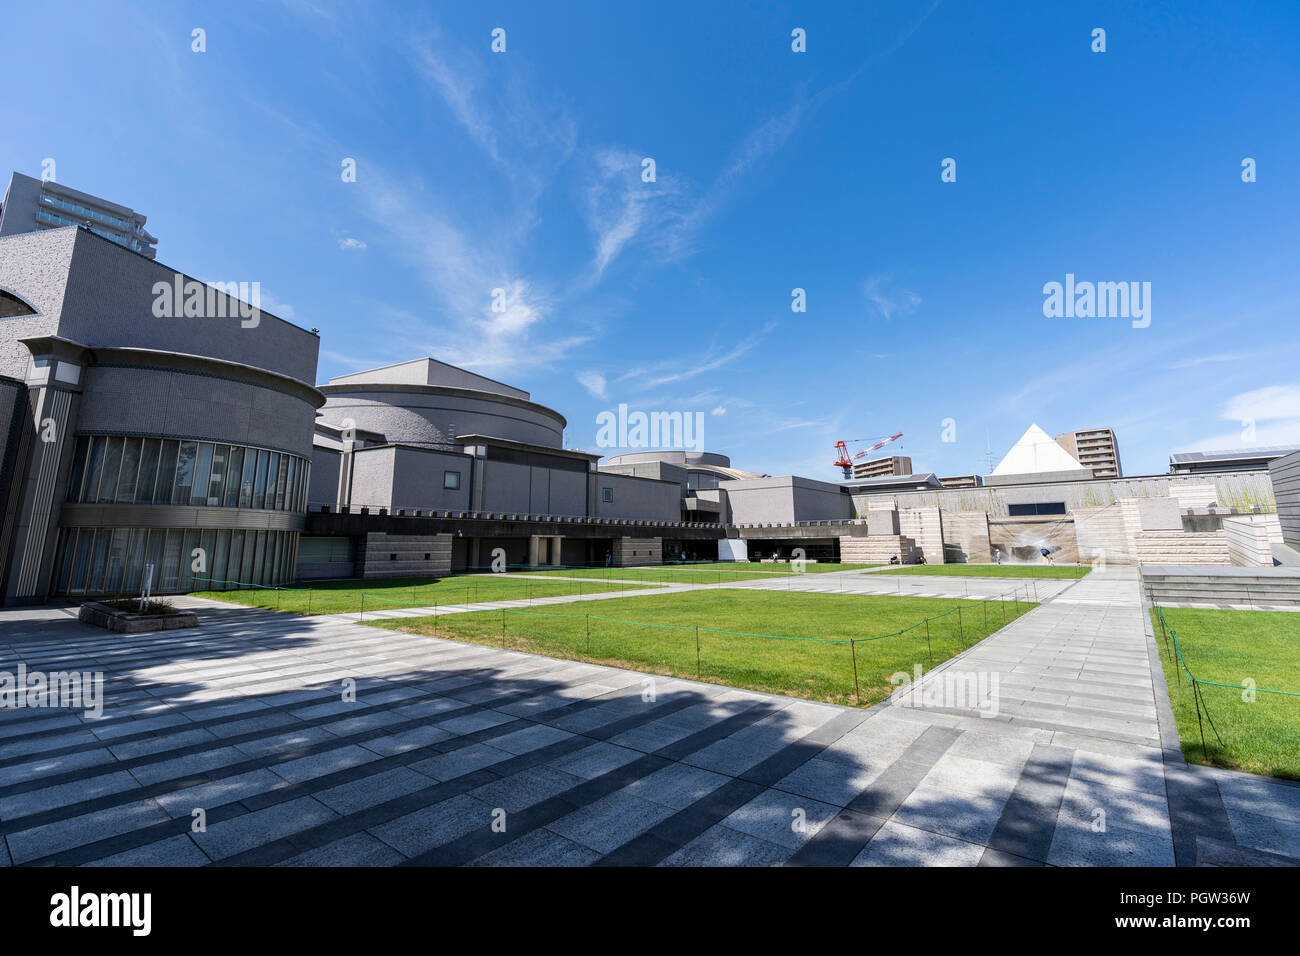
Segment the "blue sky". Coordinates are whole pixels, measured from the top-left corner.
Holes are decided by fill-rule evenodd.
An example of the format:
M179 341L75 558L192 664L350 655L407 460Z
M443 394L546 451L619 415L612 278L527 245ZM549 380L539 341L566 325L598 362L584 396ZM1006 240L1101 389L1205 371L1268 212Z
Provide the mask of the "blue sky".
M162 263L210 280L261 282L264 307L322 334L320 378L430 354L522 387L569 418L566 445L595 449L597 413L618 406L705 414L705 444L743 468L835 480L833 442L903 431L899 452L940 475L986 471L986 442L999 458L1032 421L1051 433L1106 424L1117 429L1126 474L1163 473L1171 450L1299 442L1300 7L1293 3L1092 3L904 2L884 4L561 3L351 4L289 0L284 3L17 5L7 15L5 122L0 167L39 176L44 157L56 159L58 180L147 213ZM1151 325L1138 329L1124 318L1045 318L1043 286L1070 273L1082 280L1151 282ZM941 183L941 160L956 159L957 182ZM806 289L807 312L791 312L791 289ZM807 31L807 53L791 51L793 28ZM495 27L506 29L506 53L490 52ZM192 29L206 30L206 53L191 52ZM1257 182L1242 183L1243 158L1257 161ZM343 159L357 160L357 182L342 182ZM506 312L492 312L492 289L506 289ZM643 158L655 159L656 182L641 181ZM1096 27L1106 29L1106 52L1091 52ZM954 420L956 442L942 441L945 418Z

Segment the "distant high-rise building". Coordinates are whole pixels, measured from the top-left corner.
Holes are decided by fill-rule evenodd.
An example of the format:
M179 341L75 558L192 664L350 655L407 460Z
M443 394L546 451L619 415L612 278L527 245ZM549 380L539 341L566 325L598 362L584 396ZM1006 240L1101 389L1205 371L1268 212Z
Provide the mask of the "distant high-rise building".
M1109 428L1096 428L1069 432L1055 436L1056 442L1084 466L1091 469L1095 478L1117 478L1122 476L1118 446L1113 430Z
M862 461L854 464L852 478L858 479L900 475L908 475L912 473L912 461L910 457L904 456L892 456Z
M150 259L155 259L157 239L145 230L146 216L129 208L51 181L44 181L15 172L11 176L0 210L0 236L71 226L83 226L109 240Z

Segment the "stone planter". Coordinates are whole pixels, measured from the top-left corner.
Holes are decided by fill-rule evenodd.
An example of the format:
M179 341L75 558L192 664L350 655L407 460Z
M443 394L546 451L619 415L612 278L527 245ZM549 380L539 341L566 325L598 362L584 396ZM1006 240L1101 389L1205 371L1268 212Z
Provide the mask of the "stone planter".
M79 616L80 621L121 633L140 633L176 629L197 626L198 621L196 613L192 611L180 610L165 614L142 614L119 610L94 601L80 605Z

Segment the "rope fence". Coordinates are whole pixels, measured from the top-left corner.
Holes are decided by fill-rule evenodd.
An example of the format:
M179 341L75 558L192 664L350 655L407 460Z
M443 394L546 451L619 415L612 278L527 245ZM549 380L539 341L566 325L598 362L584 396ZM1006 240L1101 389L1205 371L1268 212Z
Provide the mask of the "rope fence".
M560 651L579 660L617 660L640 666L666 666L677 675L693 674L702 681L706 673L717 681L741 686L756 683L755 673L766 674L767 683L797 683L817 698L841 693L847 699L850 673L852 682L851 695L860 706L863 702L860 671L875 666L881 678L905 669L915 662L912 653L901 648L874 654L871 648L878 642L913 634L918 643L923 639L929 663L936 663L936 646L944 661L1035 606L1024 584L997 597L970 600L890 632L862 637L823 637L738 631L694 623L649 622L603 616L502 607L469 612L475 618L467 619L463 610L435 605L431 616L434 635L438 636L440 618L450 613L476 628L454 628L464 636L472 629L485 640L488 635L488 615L499 614L499 632L492 631L492 640L507 648L511 639L532 641L540 653ZM755 642L787 642L790 646L780 661L763 661L767 650ZM629 633L638 628L660 636L647 643ZM547 621L541 630L526 627L527 621ZM523 622L512 627L511 620Z
M1255 695L1270 695L1275 698L1300 699L1300 693L1245 684L1236 684L1204 678L1193 673L1173 625L1166 619L1164 610L1156 601L1153 587L1148 584L1148 600L1155 611L1166 653L1176 665L1173 669L1177 691L1181 701L1184 679L1190 690L1203 759L1210 763L1219 763L1220 759L1212 758L1204 725L1209 724L1211 734L1224 752L1233 749L1226 744L1210 711L1203 688L1212 688L1239 692L1237 703L1255 703ZM1238 709L1230 712L1232 725L1241 727L1244 734L1251 734L1251 718ZM1217 758L1228 758L1230 754L1220 753Z

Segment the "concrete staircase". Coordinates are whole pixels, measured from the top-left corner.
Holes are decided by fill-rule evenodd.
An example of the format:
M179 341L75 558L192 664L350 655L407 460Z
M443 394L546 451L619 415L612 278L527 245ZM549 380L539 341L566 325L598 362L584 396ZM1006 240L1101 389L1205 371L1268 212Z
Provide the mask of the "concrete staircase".
M1185 567L1177 568L1145 567L1143 571L1143 593L1149 592L1157 604L1207 604L1263 605L1300 608L1300 570L1279 568L1270 573L1262 569L1233 568L1230 573L1207 568L1203 573L1196 568Z
M450 573L452 544L450 534L426 535L396 535L369 532L357 557L356 574L365 579L403 577L441 576Z
M1172 531L1140 531L1135 536L1135 561L1140 565L1164 565L1229 566L1233 565L1226 536L1222 531L1195 533Z
M905 535L873 535L869 536L840 536L840 561L844 563L889 564L891 556L898 556L900 561L905 564L914 563L919 555L919 550L914 539Z

